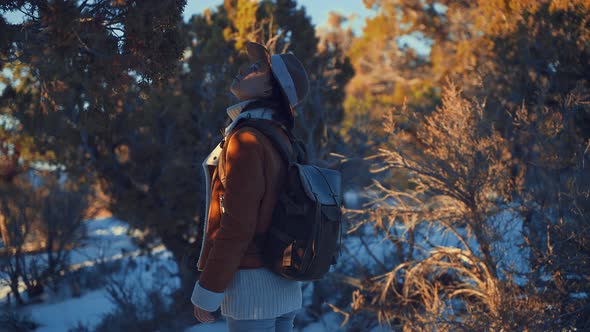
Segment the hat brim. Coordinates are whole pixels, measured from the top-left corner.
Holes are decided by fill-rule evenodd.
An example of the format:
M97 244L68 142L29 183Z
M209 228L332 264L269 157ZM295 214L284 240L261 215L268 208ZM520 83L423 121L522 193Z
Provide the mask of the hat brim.
M266 62L270 66L271 63L270 58L270 52L266 48L266 47L261 44L253 42L246 42L245 45L248 57L251 62L262 61Z

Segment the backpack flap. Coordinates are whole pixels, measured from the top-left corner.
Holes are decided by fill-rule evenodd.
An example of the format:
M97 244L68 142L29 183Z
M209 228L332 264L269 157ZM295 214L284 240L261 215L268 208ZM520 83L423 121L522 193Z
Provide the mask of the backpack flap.
M341 189L341 173L335 170L328 169L310 165L295 164L301 179L301 183L306 193L311 200L315 201L317 200L322 205L335 205L339 208L342 200Z

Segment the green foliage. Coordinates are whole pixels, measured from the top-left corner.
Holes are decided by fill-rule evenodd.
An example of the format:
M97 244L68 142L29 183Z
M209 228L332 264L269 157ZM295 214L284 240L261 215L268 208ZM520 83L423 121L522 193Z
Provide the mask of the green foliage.
M133 225L167 235L166 240L172 242L179 237L178 247L170 249L179 255L188 252L191 224L198 208L196 191L191 189L198 183L194 174L192 149L197 143L191 133L197 131L191 125L189 106L183 106L184 97L158 103L159 97L174 96L174 83L169 90L166 80L176 75L180 56L184 48L181 25L181 13L186 1L150 1L84 2L68 1L40 2L21 2L27 21L21 25L8 25L5 49L11 76L1 98L4 113L15 117L22 125L21 141L28 142L33 150L64 166L70 178L78 178L82 174L91 176L95 173L104 190L112 199L112 209L126 216ZM36 154L31 154L23 160L40 161ZM162 179L175 179L162 186ZM180 148L171 148L175 144L186 144ZM184 190L187 194L183 196L176 190ZM127 151L126 160L120 155Z
M2 112L18 119L22 125L20 144L27 161L45 159L61 164L72 177L96 175L96 180L109 199L109 210L135 227L147 231L146 242L159 238L172 253L178 263L184 287L192 287L195 279L195 266L201 237L198 233L202 203L201 161L220 139L226 119L225 108L237 101L228 88L238 68L248 60L241 47L246 40L264 42L275 52L292 50L308 67L317 96L325 92L326 98L302 109L302 114L317 112L311 115L317 129L308 141L310 146L325 147L326 125L340 122L342 91L339 84L351 76L350 66L341 51L334 49L318 53L315 30L304 10L291 0L253 2L238 0L229 0L216 8L194 16L186 23L181 22L181 14L186 1L168 0L129 1L13 1L3 5L4 11L19 8L27 13L25 23L13 26L1 20L0 54L12 76L3 78L7 85L0 99Z
M123 46L123 54L127 55L132 62L129 62L129 68L138 71L147 78L157 80L165 77L173 73L177 66L177 62L185 46L182 40L181 30L183 9L186 4L186 0L125 0L124 19L120 22L111 22L115 24L121 24L125 30L125 38Z

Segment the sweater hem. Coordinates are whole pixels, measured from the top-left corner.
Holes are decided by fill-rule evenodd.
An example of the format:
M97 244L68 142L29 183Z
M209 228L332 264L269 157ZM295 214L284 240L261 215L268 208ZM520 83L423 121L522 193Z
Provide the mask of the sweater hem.
M235 320L256 320L271 319L276 318L290 312L295 311L302 309L302 306L296 306L292 308L287 307L283 310L277 311L277 313L276 314L266 315L240 315L228 313L223 312L223 309L221 313L223 317L228 317Z

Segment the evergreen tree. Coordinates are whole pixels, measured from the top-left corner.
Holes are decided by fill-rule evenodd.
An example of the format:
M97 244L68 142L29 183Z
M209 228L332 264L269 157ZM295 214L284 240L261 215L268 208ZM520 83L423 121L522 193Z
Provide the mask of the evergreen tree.
M109 208L114 215L145 231L146 245L157 238L170 250L179 266L183 287L191 289L196 279L196 263L200 246L203 198L200 162L220 139L226 119L225 109L237 101L229 92L229 86L238 68L248 62L242 46L247 39L266 43L271 50L278 52L291 50L305 63L318 94L328 89L330 97L303 107L298 116L311 112L312 121L321 120L307 142L318 159L324 158L327 150L324 138L327 124L337 125L339 119L324 115L341 113L338 100L342 95L327 79L344 61L341 53L335 65L330 60L337 52L318 52L315 30L304 10L291 0L253 2L238 0L225 1L223 5L192 17L185 25L180 20L185 1L10 1L3 4L1 10L24 10L26 21L15 26L2 21L5 33L0 40L3 60L11 66L19 65L30 75L26 84L32 92L16 89L13 80L4 92L5 111L20 120L25 134L34 139L34 148L50 151L54 162L64 166L69 175L95 174L101 188L109 198ZM348 73L336 77L345 81L351 74L350 68L343 67Z
M191 150L176 149L174 144L194 131L184 117L189 115L170 114L167 109L177 110L174 104L166 103L165 107L157 108L157 95L152 96L153 86L164 85L166 79L175 74L183 47L180 26L182 10L186 1L115 1L111 2L65 1L4 1L1 10L23 11L25 21L21 24L8 24L3 19L2 58L12 68L12 76L27 73L24 89L14 85L15 80L3 91L4 112L18 119L22 126L24 135L32 138L35 149L51 155L53 162L64 167L71 179L84 174L96 175L103 189L111 198L111 210L118 216L135 216L129 222L138 227L153 230L169 248L179 263L192 246L177 240L189 236L195 216L197 196L194 190L185 190L187 195L180 195L178 190L167 190L179 182L190 186L193 172ZM184 170L185 177L176 177L179 167ZM184 205L180 209L171 203ZM175 182L167 181L171 176ZM181 128L173 132L175 126Z

